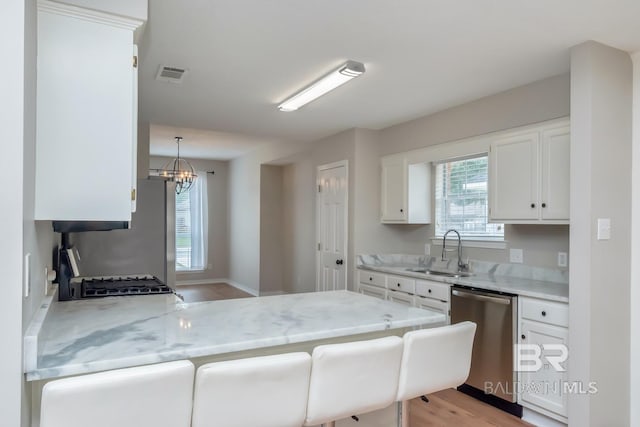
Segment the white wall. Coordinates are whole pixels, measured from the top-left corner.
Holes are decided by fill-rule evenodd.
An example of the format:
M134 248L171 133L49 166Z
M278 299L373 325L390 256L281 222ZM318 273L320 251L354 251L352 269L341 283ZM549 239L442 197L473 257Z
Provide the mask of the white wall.
M631 285L629 302L630 306L630 357L631 362L630 388L630 402L640 402L640 365L632 362L640 361L640 313L637 309L637 305L640 300L640 51L632 55L633 65L633 131L632 164L632 186L631 251ZM640 426L640 405L632 404L630 408L630 426Z
M572 425L617 426L629 425L630 353L629 335L630 324L631 176L632 63L627 53L593 42L587 42L571 49L571 251L570 283L569 376L572 381L597 382L598 393L592 396L569 395L569 417ZM596 240L596 222L598 218L611 218L611 240Z
M208 219L208 257L206 269L201 272L176 272L176 279L178 283L188 281L204 281L229 278L229 256L228 247L229 243L228 226L228 162L224 161L193 159L188 160L199 174L198 179L207 179ZM164 166L171 158L152 156L149 161L151 169L157 169ZM200 173L214 171L216 174Z

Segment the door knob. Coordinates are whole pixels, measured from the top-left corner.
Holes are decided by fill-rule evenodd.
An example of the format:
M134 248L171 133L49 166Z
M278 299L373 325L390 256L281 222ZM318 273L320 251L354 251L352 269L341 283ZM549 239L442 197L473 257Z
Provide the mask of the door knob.
M336 259L336 265L343 265L343 261L342 259L338 259L337 261Z

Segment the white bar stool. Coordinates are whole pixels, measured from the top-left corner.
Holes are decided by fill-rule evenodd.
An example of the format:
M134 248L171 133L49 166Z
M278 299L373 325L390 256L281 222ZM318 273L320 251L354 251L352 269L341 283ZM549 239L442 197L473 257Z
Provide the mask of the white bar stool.
M56 380L45 384L42 395L40 427L188 427L190 423L194 372L194 365L188 361L177 361L153 365L116 370Z
M408 332L404 335L404 346L397 397L396 401L401 402L401 418L403 427L409 427L409 400L424 395L449 388L458 386L466 380L469 374L474 336L476 329L476 323L466 321L457 324L429 329L425 329Z
M394 336L374 340L317 346L313 351L310 387L305 426L329 423L332 427L336 420L385 408L395 401L398 382L403 342L401 338Z
M306 353L290 353L278 355L226 361L203 365L197 370L196 379L192 427L222 426L227 427L301 427L305 417L311 365L311 357Z

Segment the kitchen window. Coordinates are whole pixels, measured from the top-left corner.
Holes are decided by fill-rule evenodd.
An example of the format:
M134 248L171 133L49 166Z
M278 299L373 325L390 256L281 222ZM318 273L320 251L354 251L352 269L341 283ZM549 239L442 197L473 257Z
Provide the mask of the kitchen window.
M176 271L195 271L204 270L206 265L207 237L206 225L207 221L206 172L198 172L198 177L193 184L190 190L176 195Z
M442 237L448 229L456 229L463 237L470 238L493 240L504 240L504 224L488 223L488 154L484 154L477 156L453 159L437 163L435 167L435 237Z

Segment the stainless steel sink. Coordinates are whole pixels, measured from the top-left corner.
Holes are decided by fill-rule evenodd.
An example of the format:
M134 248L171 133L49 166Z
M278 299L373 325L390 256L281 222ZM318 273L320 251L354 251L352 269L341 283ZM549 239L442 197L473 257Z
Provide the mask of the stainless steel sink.
M455 272L447 271L433 270L425 268L408 268L407 271L426 274L427 275L441 276L453 278L466 277L472 276L474 273L466 272Z

